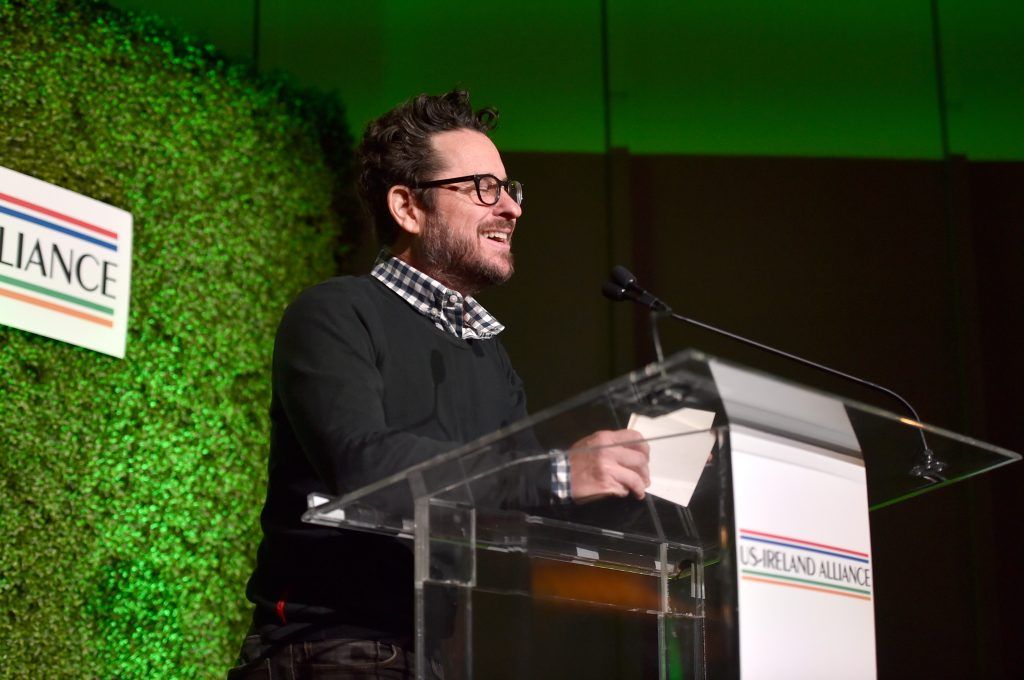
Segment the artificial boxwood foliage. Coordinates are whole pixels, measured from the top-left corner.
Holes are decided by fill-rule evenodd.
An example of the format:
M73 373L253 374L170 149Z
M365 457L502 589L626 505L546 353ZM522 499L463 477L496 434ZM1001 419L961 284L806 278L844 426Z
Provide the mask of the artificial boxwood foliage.
M250 611L243 592L258 535L258 513L264 496L270 356L275 325L286 303L304 286L333 274L343 243L345 173L351 149L339 106L261 78L154 22L88 1L0 0L0 164L128 210L134 215L133 275L127 355L121 360L3 326L0 332L0 676L14 678L221 678L237 651Z

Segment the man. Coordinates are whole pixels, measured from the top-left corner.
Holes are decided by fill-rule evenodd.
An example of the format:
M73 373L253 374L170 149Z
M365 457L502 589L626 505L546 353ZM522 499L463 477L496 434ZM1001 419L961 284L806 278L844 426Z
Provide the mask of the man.
M394 538L302 524L308 493L344 494L526 417L523 388L496 336L504 328L472 297L483 288L508 281L513 272L512 241L521 212L522 186L508 177L498 151L486 135L497 117L492 109L474 113L465 91L437 96L420 95L369 124L359 151L361 193L385 250L369 276L333 278L302 293L285 313L275 342L268 493L261 520L264 536L246 595L256 604L253 624L231 679L263 677L272 669L286 678L314 678L318 669L337 679L374 671L377 677L411 677L413 623L412 556L408 544ZM515 491L512 502L526 507L632 494L641 498L649 482L646 448L635 431L598 432L576 443L547 469ZM575 450L600 446L599 452Z

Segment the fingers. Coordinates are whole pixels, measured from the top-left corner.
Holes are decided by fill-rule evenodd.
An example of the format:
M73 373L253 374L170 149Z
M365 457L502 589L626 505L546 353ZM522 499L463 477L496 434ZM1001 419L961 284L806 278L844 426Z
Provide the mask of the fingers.
M618 464L636 472L643 481L646 488L650 483L650 475L648 466L650 449L642 434L635 430L623 429L612 431L608 430L600 431L594 433L576 443L570 450L590 449L580 454L595 456L598 461L608 457Z
M617 446L629 448L644 454L645 456L649 455L649 446L640 432L630 429L622 429L620 430L606 430L598 431L573 444L571 449L584 448L607 448Z
M645 495L645 488L650 485L649 448L642 435L634 430L597 431L578 442L569 450L573 498L579 502L610 496L624 497L631 494L642 499Z
M592 500L603 497L612 496L624 497L632 493L639 498L643 498L648 481L641 473L620 464L609 456L600 456L590 453L581 452L570 458L570 470L572 478L572 490L573 498L578 501Z
M647 454L626 447L614 447L584 454L609 460L610 466L608 470L612 471L618 468L629 470L637 474L643 482L645 487L650 484L649 460Z
M610 470L610 474L614 480L618 485L615 495L620 497L624 497L631 493L641 500L645 495L645 490L650 481L635 470L621 466L616 466Z

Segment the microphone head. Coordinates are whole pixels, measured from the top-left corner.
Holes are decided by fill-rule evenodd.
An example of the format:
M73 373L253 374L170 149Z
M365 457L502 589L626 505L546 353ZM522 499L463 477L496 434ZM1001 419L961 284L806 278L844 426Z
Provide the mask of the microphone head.
M631 289L636 287L636 277L627 269L620 265L616 265L611 269L610 276L611 281L626 289Z
M628 299L625 288L615 283L608 281L603 284L602 290L602 294L607 298L614 301L623 301Z

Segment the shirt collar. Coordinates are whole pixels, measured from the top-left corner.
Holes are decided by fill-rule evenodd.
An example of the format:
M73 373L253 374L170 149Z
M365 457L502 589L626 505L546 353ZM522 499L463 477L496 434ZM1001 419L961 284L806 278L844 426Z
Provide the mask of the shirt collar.
M457 291L451 289L392 255L385 248L379 254L371 275L397 294L419 312L430 319L437 328L463 339L486 339L494 337L504 330L504 326L471 296L464 296Z

